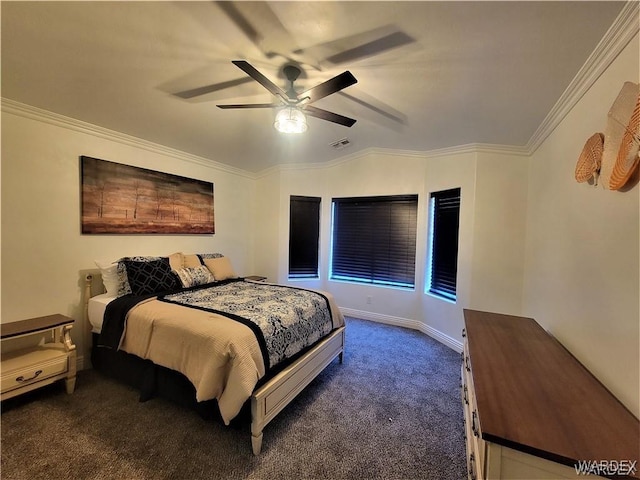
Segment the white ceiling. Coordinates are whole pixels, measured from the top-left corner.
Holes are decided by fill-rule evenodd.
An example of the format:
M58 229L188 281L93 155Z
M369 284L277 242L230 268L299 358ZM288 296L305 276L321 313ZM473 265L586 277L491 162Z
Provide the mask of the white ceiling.
M524 147L619 14L624 2L560 1L526 2L236 2L223 8L215 2L5 2L1 4L2 32L2 97L20 102L256 173L280 163L324 162L369 147L424 151L477 143ZM349 69L359 82L313 105L357 119L351 129L311 117L307 133L287 137L273 129L274 109L220 110L217 103L269 103L275 98L256 82L239 82L249 77L230 62L239 59L246 60L283 89L287 85L280 68L290 60L303 61L304 75L295 84L302 91ZM383 37L405 39L400 46L363 55L358 49L346 63L325 60ZM235 85L191 99L180 98L176 93L229 81ZM347 136L352 145L336 152L329 144Z

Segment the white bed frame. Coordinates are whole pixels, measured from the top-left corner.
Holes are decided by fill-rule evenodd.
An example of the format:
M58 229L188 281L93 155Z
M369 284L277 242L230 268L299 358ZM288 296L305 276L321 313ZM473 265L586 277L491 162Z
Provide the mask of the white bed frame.
M343 360L345 341L345 326L334 330L294 362L253 392L251 399L251 439L253 454L258 455L261 451L264 427L281 411L321 372L338 356L341 364ZM92 294L94 275L88 274L85 279L85 320L88 331L92 330L88 317L88 302Z

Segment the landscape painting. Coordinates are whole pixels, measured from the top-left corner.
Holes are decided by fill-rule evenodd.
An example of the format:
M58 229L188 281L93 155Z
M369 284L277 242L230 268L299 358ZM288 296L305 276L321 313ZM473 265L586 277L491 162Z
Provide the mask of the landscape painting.
M81 156L81 225L83 234L215 234L213 183L183 177L84 156Z

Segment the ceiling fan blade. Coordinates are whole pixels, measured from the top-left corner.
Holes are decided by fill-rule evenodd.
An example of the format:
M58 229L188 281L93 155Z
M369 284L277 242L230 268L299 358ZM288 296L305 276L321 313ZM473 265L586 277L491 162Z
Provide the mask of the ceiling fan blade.
M280 88L272 82L250 64L243 60L235 60L231 62L242 70L259 83L268 90L272 94L279 97L286 102L288 102L288 97L286 93Z
M356 47L326 58L325 60L333 64L338 64L350 62L354 62L355 60L379 54L385 51L405 45L414 42L415 40L403 32L398 31Z
M324 120L339 124L344 126L349 127L356 123L356 120L331 112L312 106L308 105L303 108L305 113L311 116Z
M352 95L345 92L338 92L339 95L367 108L376 113L400 125L406 125L408 121L406 115L403 114L393 109L389 106L376 99L361 92L358 93L358 96Z
M251 82L253 79L245 77L241 78L227 81L196 88L176 93L174 95L184 99L188 99L203 95L236 86Z
M263 46L264 38L251 24L243 14L239 11L237 7L233 2L225 1L217 1L216 3L224 12L229 18L259 50L263 52L267 58L271 58L273 54L270 55L269 52L264 52Z
M335 65L347 62L352 62L379 54L391 49L400 47L415 42L415 39L391 25L387 25L375 29L347 36L328 42L295 50L295 54L306 54L321 59L320 64L327 64Z
M353 84L357 83L357 79L348 71L346 71L341 74L330 79L300 94L298 97L304 100L307 97L306 103L312 103L320 99L337 92Z
M215 105L219 108L224 109L241 109L264 108L273 108L282 107L282 104L276 103L269 104L241 104L219 105Z
M309 55L298 54L295 59L287 55L292 48L298 51L295 40L282 23L276 14L267 2L233 2L224 0L215 2L227 16L259 50L266 58L271 59L278 56L289 61L301 62L319 71L318 60ZM263 36L254 25L264 31L268 32L268 37Z

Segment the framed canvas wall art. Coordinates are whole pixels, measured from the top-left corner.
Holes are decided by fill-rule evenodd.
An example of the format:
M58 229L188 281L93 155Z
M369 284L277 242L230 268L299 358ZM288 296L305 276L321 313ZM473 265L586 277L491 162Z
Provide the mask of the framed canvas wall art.
M81 155L81 227L84 234L215 234L214 207L214 187L213 183L98 159Z

